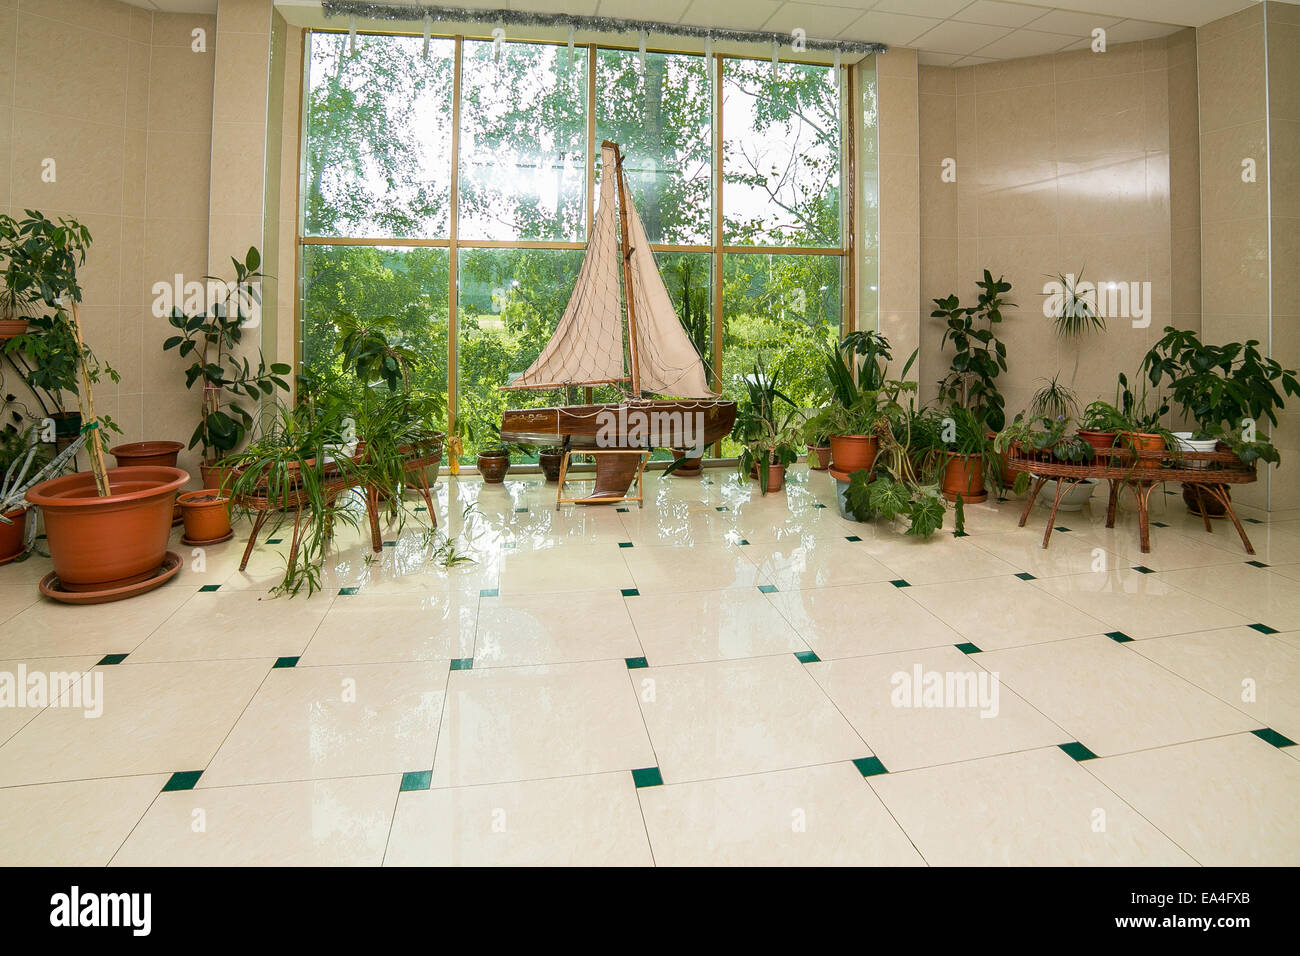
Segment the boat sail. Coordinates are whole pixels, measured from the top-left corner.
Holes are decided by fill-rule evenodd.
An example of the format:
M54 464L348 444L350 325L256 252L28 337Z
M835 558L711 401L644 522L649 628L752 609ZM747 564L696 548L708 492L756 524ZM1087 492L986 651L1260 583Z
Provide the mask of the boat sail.
M505 410L501 428L503 439L586 448L638 449L659 447L702 449L730 432L736 413L736 403L721 400L709 386L703 365L680 320L661 278L641 218L630 201L619 146L609 140L602 143L602 178L594 225L572 295L551 339L530 367L513 379L503 390L614 386L625 393L621 403ZM598 456L597 493L608 492L609 481L601 481L601 460ZM645 399L647 393L661 398Z

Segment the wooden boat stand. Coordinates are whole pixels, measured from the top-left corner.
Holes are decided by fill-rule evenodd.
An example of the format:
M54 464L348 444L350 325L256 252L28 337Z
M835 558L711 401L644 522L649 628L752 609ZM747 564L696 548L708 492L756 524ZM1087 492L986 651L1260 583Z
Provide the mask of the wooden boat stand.
M565 453L561 465L558 481L556 509L565 503L588 504L607 504L633 501L644 508L643 479L644 467L651 454L647 449L582 449L576 452L568 448L566 443ZM581 498L566 498L563 493L571 457L576 454L596 456L595 486L591 495ZM629 489L634 481L636 485L636 495L628 495Z
M289 567L293 565L301 539L301 495L290 495L287 500L269 501L266 496L249 495L240 497L238 504L257 513L239 566L241 572L245 570L259 535L273 512L294 511L294 522L288 558ZM437 528L437 515L426 469L439 467L443 447L439 443L435 448L427 449L404 460L403 471L410 484L422 497L433 527ZM369 484L363 489L373 552L382 552L383 543L379 517L381 501L379 487ZM338 495L353 486L348 479L341 479L325 484L323 490L331 507Z
M1204 503L1207 496L1221 503L1236 529L1248 554L1254 555L1255 551L1232 505L1228 485L1252 483L1256 480L1255 468L1244 464L1229 449L1210 452L1181 452L1171 468L1160 467L1161 460L1172 459L1169 450L1135 451L1117 445L1111 452L1099 453L1095 462L1080 464L1056 461L1050 454L1028 454L1013 450L1008 456L1008 471L1030 473L1032 484L1018 526L1023 527L1046 480L1057 479L1055 497L1048 515L1042 546L1047 549L1061 501L1068 490L1086 479L1105 480L1110 485L1105 528L1114 528L1119 492L1124 485L1133 485L1137 502L1141 553L1150 553L1149 497L1156 486L1173 480L1194 488L1206 532L1213 533L1211 521Z

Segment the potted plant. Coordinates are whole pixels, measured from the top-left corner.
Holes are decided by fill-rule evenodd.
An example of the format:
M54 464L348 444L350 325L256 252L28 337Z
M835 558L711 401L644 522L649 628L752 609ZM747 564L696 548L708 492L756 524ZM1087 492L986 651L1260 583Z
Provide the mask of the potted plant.
M26 552L27 506L23 494L26 484L36 477L50 461L38 442L35 427L30 425L20 430L14 425L22 423L22 417L15 412L16 423L7 423L0 431L0 566L12 561Z
M1260 353L1257 339L1217 346L1202 343L1195 332L1167 326L1162 337L1144 357L1141 368L1154 388L1167 381L1172 401L1180 407L1184 418L1195 423L1195 430L1172 434L1181 449L1189 451L1214 451L1221 442L1247 464L1260 460L1278 465L1281 457L1270 441L1258 434L1258 425L1265 419L1275 428L1277 424L1276 412L1284 407L1283 391L1287 397L1300 394L1297 372ZM1194 491L1184 483L1183 497L1190 511L1200 515ZM1221 503L1211 500L1206 508L1212 518L1226 513Z
M823 366L831 401L809 419L804 429L825 434L830 451L830 468L845 474L870 469L879 450L879 438L875 431L880 414L880 393L887 364L891 356L888 340L878 332L859 332L848 335L841 343L828 345L823 354Z
M557 446L547 446L539 449L537 454L539 467L543 474L546 482L557 482L564 457L564 450ZM696 471L698 475L698 466Z
M742 475L756 472L761 495L782 490L786 468L798 459L798 446L802 417L797 410L790 410L776 423L750 409L738 412L737 431L742 448L738 461L738 469ZM741 423L742 415L748 419Z
M938 434L943 462L941 480L942 494L950 501L955 501L960 494L966 504L986 501L985 476L991 465L991 446L986 423L977 413L960 405L954 405L933 413L937 420L931 434Z
M26 332L30 318L39 311L41 303L39 288L29 284L30 276L23 273L21 269L12 268L12 263L6 263L6 268L0 283L0 342L6 341ZM18 223L9 216L0 214L0 244L6 244L18 240Z
M510 467L510 450L505 444L497 442L485 446L479 450L476 460L476 466L485 483L499 484L504 482L505 477Z
M1079 464L1092 460L1095 455L1094 447L1078 435L1068 435L1069 416L1038 414L1043 404L1035 402L1030 415L1021 413L998 433L993 442L994 451L1044 461L1056 461ZM1059 510L1070 512L1080 511L1093 492L1097 482L1093 479L1085 479L1069 486L1062 498ZM1029 471L1019 471L1012 486L1016 493L1022 494L1027 490L1031 476ZM1045 496L1039 498L1040 505L1056 499L1057 479L1050 479L1044 483Z
M1114 405L1098 399L1090 404L1083 410L1078 422L1078 437L1089 444L1098 456L1115 446L1118 430L1127 426L1124 416Z
M30 285L39 287L53 329L59 330L52 342L71 349L80 387L77 391L91 472L56 477L29 488L26 500L41 508L55 576L42 584L42 592L62 600L112 600L150 589L176 572L178 563L164 568L175 492L189 478L181 469L158 466L107 469L101 439L104 423L95 411L92 386L101 367L82 340L78 309L83 295L76 271L84 263L91 238L86 227L72 220L51 221L32 211L16 230L20 241L5 241L0 249L11 275L16 271L30 278ZM68 356L55 356L61 364Z
M1168 402L1151 395L1144 380L1140 392L1135 393L1130 387L1126 373L1120 372L1117 378L1117 399L1114 408L1118 410L1120 416L1116 423L1116 445L1128 448L1134 454L1133 468L1151 470L1161 469L1163 460L1150 454L1168 449L1177 450L1177 444L1171 433L1161 422L1169 410Z
M230 518L230 494L220 489L202 489L180 494L177 502L181 510L185 530L183 540L186 545L201 546L228 540L233 534Z
M250 246L242 262L232 257L236 278L233 286L227 284L225 294L204 312L186 316L177 305L168 320L178 333L164 340L163 351L176 350L181 357L194 359L185 372L187 389L201 384L202 393L200 419L189 441L189 447L202 446L201 470L204 487L222 487L228 477L215 466L218 459L240 447L253 423L253 416L242 404L244 397L258 404L277 390L289 391L289 385L283 377L291 373L291 367L283 362L267 365L259 349L256 367L239 354L246 322L254 315L260 295L257 284L264 275L258 271L261 262L258 250ZM209 276L208 281L221 281Z
M996 337L996 326L1002 322L1002 309L1015 307L1003 297L1013 287L1001 277L995 280L986 268L982 279L975 282L980 290L976 306L962 307L956 294L933 300L936 308L930 315L945 321L942 345L954 347L949 371L939 383L940 397L950 403L971 411L995 433L1005 424L1004 401L996 383L999 374L1007 369L1005 345Z

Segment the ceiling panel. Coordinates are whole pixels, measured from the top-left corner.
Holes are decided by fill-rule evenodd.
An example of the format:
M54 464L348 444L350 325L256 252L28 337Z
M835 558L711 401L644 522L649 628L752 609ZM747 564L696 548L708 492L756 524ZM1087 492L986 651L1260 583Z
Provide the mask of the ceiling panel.
M871 11L857 20L847 29L840 33L838 38L852 40L883 43L889 46L909 46L921 35L943 22L937 19Z
M1034 56L1058 52L1077 40L1075 36L1023 30L1016 30L1010 34L985 46L976 51L979 56L1005 59Z
M1081 36L1089 35L1093 29L1100 27L1108 27L1120 21L1118 17L1088 13L1081 13L1057 9L1048 12L1028 23L1028 28L1038 31L1051 32Z
M952 16L961 9L970 4L972 0L880 0L873 4L872 0L861 0L860 7L869 8L875 11L932 17L938 19L944 19Z
M1107 44L1132 42L1151 39L1165 36L1184 28L1179 26L1159 23L1151 23L1135 20L1127 20L1107 28Z
M860 17L860 12L856 9L815 4L787 2L767 21L763 28L770 31L788 33L797 28L805 30L808 37L819 38L835 37Z
M1039 8L1017 3L1001 2L1001 0L977 0L963 8L952 17L959 21L1013 27L1019 27L1041 16L1043 11Z
M693 0L680 22L697 26L743 28L760 29L783 4L783 0Z
M970 54L990 43L1005 36L1010 31L1004 27L962 23L954 21L944 21L917 39L914 45L919 49L935 52Z

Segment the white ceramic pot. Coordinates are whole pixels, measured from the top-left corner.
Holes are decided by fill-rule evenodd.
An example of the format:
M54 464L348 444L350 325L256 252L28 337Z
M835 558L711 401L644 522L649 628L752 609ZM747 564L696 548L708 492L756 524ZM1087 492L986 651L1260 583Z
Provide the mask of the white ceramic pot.
M1192 432L1175 432L1173 434L1180 450L1191 452L1214 452L1217 446L1217 439L1195 440L1191 438ZM1193 461L1185 463L1184 467L1195 469L1204 469L1210 463L1203 461Z
M1062 499L1058 512L1079 512L1085 503L1090 499L1097 482L1092 479L1086 479L1068 488ZM1037 500L1040 507L1049 508L1055 499L1057 487L1057 480L1049 479L1044 485Z

